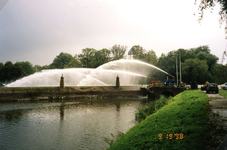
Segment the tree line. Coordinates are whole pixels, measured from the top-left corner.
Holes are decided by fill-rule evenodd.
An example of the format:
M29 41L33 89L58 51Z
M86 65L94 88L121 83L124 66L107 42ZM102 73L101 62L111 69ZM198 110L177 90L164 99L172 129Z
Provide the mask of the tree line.
M218 64L218 57L210 53L210 50L208 46L201 46L196 48L186 49L180 49L171 51L166 54L162 53L160 57L158 58L154 50L146 50L142 47L138 45L134 45L130 50L130 54L133 54L133 58L139 60L143 61L156 66L176 77L176 60L179 64L179 55L181 55L182 77L183 82L188 84L192 81L196 81L200 84L203 84L207 81L211 82L222 83L227 82L227 65ZM61 52L60 54L56 56L51 64L42 66L37 65L33 66L29 61L22 62L17 62L14 64L10 61L8 61L4 64L0 62L0 86L2 83L6 84L44 69L52 69L75 68L96 68L101 65L108 62L119 59L126 58L125 53L127 49L127 46L115 45L108 49L105 48L100 50L96 50L92 48L87 48L83 49L81 54L77 54L73 56L70 54ZM167 75L159 71L152 71L149 76L154 77L158 80L166 79ZM178 70L178 77L179 75L179 68Z

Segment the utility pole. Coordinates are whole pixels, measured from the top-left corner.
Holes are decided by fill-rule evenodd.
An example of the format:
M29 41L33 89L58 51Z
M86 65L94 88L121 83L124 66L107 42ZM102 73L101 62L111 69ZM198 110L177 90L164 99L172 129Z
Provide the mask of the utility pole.
M227 56L227 41L226 44L224 52L223 52L221 64L223 64L224 60L225 60L225 56ZM225 40L227 40L227 18L226 16L226 22L225 33L226 37L225 35Z
M178 67L177 56L176 59L176 70L177 82L177 87L178 85Z
M180 75L180 82L182 82L181 67L181 53L179 51L179 63Z

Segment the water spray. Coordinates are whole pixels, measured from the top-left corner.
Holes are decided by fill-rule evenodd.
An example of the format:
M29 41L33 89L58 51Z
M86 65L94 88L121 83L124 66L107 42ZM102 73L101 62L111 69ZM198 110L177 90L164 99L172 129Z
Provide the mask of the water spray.
M95 86L102 85L100 86L114 85L115 80L111 81L118 75L123 79L122 85L124 85L125 80L132 80L127 84L132 84L142 79L141 78L147 78L148 73L149 69L143 69L144 66L151 68L153 68L162 72L174 78L174 77L169 74L163 70L155 66L141 61L135 60L128 60L120 59L122 60L118 60L112 61L102 65L95 69L81 68L54 69L46 70L42 70L41 72L37 72L33 74L23 78L15 81L15 82L8 84L7 87L22 87L45 86L58 86L59 84L59 78L61 74L64 74L65 80L64 80L66 85L77 86ZM124 65L130 66L132 68L129 68L126 72ZM153 80L152 78L153 83L158 81L153 78Z

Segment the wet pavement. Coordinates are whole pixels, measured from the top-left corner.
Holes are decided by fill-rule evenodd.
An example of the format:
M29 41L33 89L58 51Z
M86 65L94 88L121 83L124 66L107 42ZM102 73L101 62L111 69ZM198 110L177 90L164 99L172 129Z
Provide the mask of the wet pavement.
M227 98L225 98L221 96L218 94L207 94L208 97L212 99L209 103L211 106L211 108L212 112L210 117L215 120L216 124L218 125L217 128L223 128L226 132L227 130ZM227 148L227 134L223 139L222 145L221 143L217 149L218 150L226 150Z
M213 100L208 103L211 105L212 113L216 120L217 119L218 121L222 121L221 125L222 125L225 130L227 130L227 98L225 98L221 96L218 94L208 94L206 95Z

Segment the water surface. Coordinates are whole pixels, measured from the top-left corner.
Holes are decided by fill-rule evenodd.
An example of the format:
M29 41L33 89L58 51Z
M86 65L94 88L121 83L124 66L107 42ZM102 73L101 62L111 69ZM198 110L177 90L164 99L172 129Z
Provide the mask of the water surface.
M0 150L9 149L19 149L24 150L29 149L52 149L65 150L76 149L81 150L85 149L98 150L107 148L109 145L102 139L105 137L112 139L111 134L116 135L118 131L125 133L136 124L135 119L135 113L139 105L144 105L147 100L143 99L83 99L79 100L55 101L16 102L0 102Z

